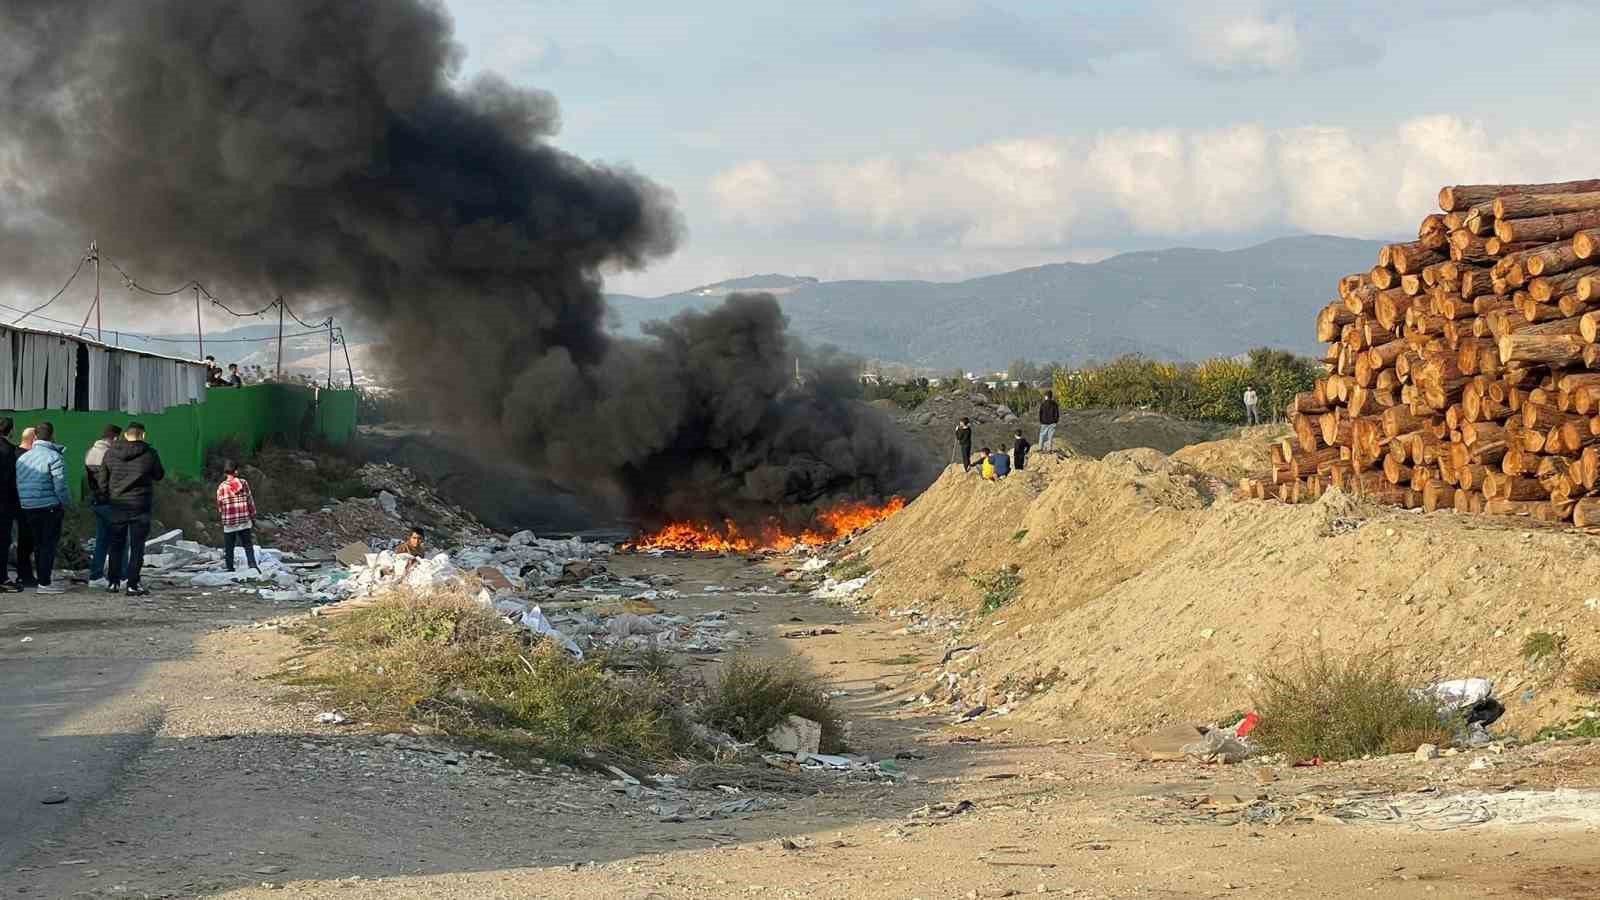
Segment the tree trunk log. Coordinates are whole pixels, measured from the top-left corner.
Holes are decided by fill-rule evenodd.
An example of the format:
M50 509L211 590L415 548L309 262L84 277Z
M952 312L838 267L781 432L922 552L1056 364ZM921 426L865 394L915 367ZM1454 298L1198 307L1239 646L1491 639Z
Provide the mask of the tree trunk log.
M1600 179L1552 183L1512 185L1508 184L1458 185L1441 188L1438 199L1440 209L1446 213L1464 210L1476 204L1515 194L1549 194L1600 191Z
M1493 202L1493 213L1496 219L1515 219L1600 209L1600 192L1582 192L1578 193L1523 194L1498 197Z
M1544 246L1526 256L1523 261L1524 268L1531 277L1548 276L1583 267L1583 259L1579 257L1571 243L1557 243Z
M1589 296L1580 289L1580 282L1600 273L1600 269L1592 265L1563 271L1557 274L1532 278L1528 284L1528 294L1540 303L1548 303L1566 293L1577 293L1580 300L1588 300Z
M1571 237L1583 230L1600 227L1600 209L1533 218L1498 220L1495 225L1495 235L1505 242L1530 241L1552 242Z

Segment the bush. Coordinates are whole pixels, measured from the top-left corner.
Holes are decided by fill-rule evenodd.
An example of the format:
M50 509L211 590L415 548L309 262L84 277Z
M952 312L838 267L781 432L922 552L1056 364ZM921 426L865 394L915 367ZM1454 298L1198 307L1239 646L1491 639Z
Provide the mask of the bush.
M1559 659L1565 644L1564 638L1548 632L1532 632L1525 637L1521 647L1521 654L1525 662L1531 666Z
M843 721L827 694L825 682L798 658L758 659L747 656L735 656L723 667L719 680L704 704L700 717L704 724L727 733L742 741L759 741L774 727L794 715L815 721L822 726L820 750L830 753L845 750Z
M1263 673L1263 686L1254 701L1262 722L1250 736L1267 751L1284 753L1292 759L1348 760L1371 754L1409 752L1423 743L1447 744L1454 736L1445 723L1437 700L1419 691L1423 681L1405 678L1386 654L1356 655L1340 660L1319 652L1280 672Z
M1591 657L1583 660L1574 665L1569 674L1570 682L1573 688L1581 693L1592 695L1600 695L1600 658Z
M441 592L425 595L395 592L338 620L312 638L324 644L293 683L320 688L335 705L382 723L418 722L494 746L509 755L573 758L588 750L607 750L647 759L665 759L690 747L687 729L660 678L620 678L595 661L579 662L546 641L530 646L528 633L505 623L487 607L462 594Z
M869 565L863 556L858 555L836 563L828 574L835 580L841 582L854 580L868 574L871 570Z
M1010 565L996 570L988 575L974 576L971 580L980 591L981 609L985 612L993 612L1012 602L1020 596L1023 580L1017 565Z
M1246 417L1241 398L1246 387L1254 386L1261 398L1263 412L1269 417L1279 417L1297 392L1310 390L1321 369L1315 361L1282 351L1260 348L1250 352L1247 363L1232 359L1212 359L1198 365L1159 362L1138 356L1125 356L1107 364L1055 371L1053 385L1062 408L1146 408L1184 418L1239 423Z

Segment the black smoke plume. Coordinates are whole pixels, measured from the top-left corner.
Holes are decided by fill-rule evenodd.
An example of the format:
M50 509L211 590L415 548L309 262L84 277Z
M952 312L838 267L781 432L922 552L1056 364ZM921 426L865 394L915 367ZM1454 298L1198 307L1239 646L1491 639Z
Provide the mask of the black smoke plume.
M458 84L461 55L442 5L424 0L6 0L0 7L0 278L36 290L52 286L89 238L148 281L199 279L239 295L299 297L350 303L386 336L386 359L451 423L487 452L509 455L564 482L618 494L644 520L691 517L747 520L831 497L880 495L915 487L922 476L881 419L848 397L848 374L829 357L809 354L788 338L772 297L736 296L718 309L654 325L646 341L608 337L599 274L608 267L637 267L672 250L682 230L669 193L624 167L588 163L551 146L560 116L554 97L488 76ZM806 387L793 385L796 357L805 357Z

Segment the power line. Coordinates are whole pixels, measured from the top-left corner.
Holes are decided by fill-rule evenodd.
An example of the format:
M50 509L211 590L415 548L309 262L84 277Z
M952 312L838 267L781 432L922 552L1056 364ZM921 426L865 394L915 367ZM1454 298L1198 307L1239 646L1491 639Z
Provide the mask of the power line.
M112 260L101 257L101 261L111 266L122 278L126 289L138 291L155 296L171 296L196 286L196 282L191 281L171 290L159 290L148 288L140 284L119 265Z
M49 306L63 294L70 286L91 257L87 252L80 259L77 266L64 284L50 299L39 305L24 312L11 322L15 324Z
M283 304L284 309L288 315L303 327L310 328L326 328L332 323L332 316L322 322L318 323L307 322L299 318L298 316L283 298L280 297L278 302Z

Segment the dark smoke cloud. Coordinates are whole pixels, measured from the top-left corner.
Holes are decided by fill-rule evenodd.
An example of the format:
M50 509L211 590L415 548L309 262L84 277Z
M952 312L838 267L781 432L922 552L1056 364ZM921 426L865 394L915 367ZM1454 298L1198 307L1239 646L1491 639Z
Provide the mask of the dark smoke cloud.
M548 144L560 125L555 98L486 76L463 86L454 79L462 55L442 6L421 0L4 0L0 19L0 277L36 289L62 277L62 261L91 238L146 280L197 278L234 293L346 301L384 331L387 357L449 420L472 430L472 441L573 482L621 493L634 512L651 519L689 515L747 518L826 497L881 494L911 488L923 477L873 412L846 399L847 367L793 344L773 298L749 295L651 328L652 341L622 341L606 336L599 274L603 267L637 267L672 250L682 230L669 193L625 167L589 164ZM804 356L810 380L803 391L792 385L795 359Z

